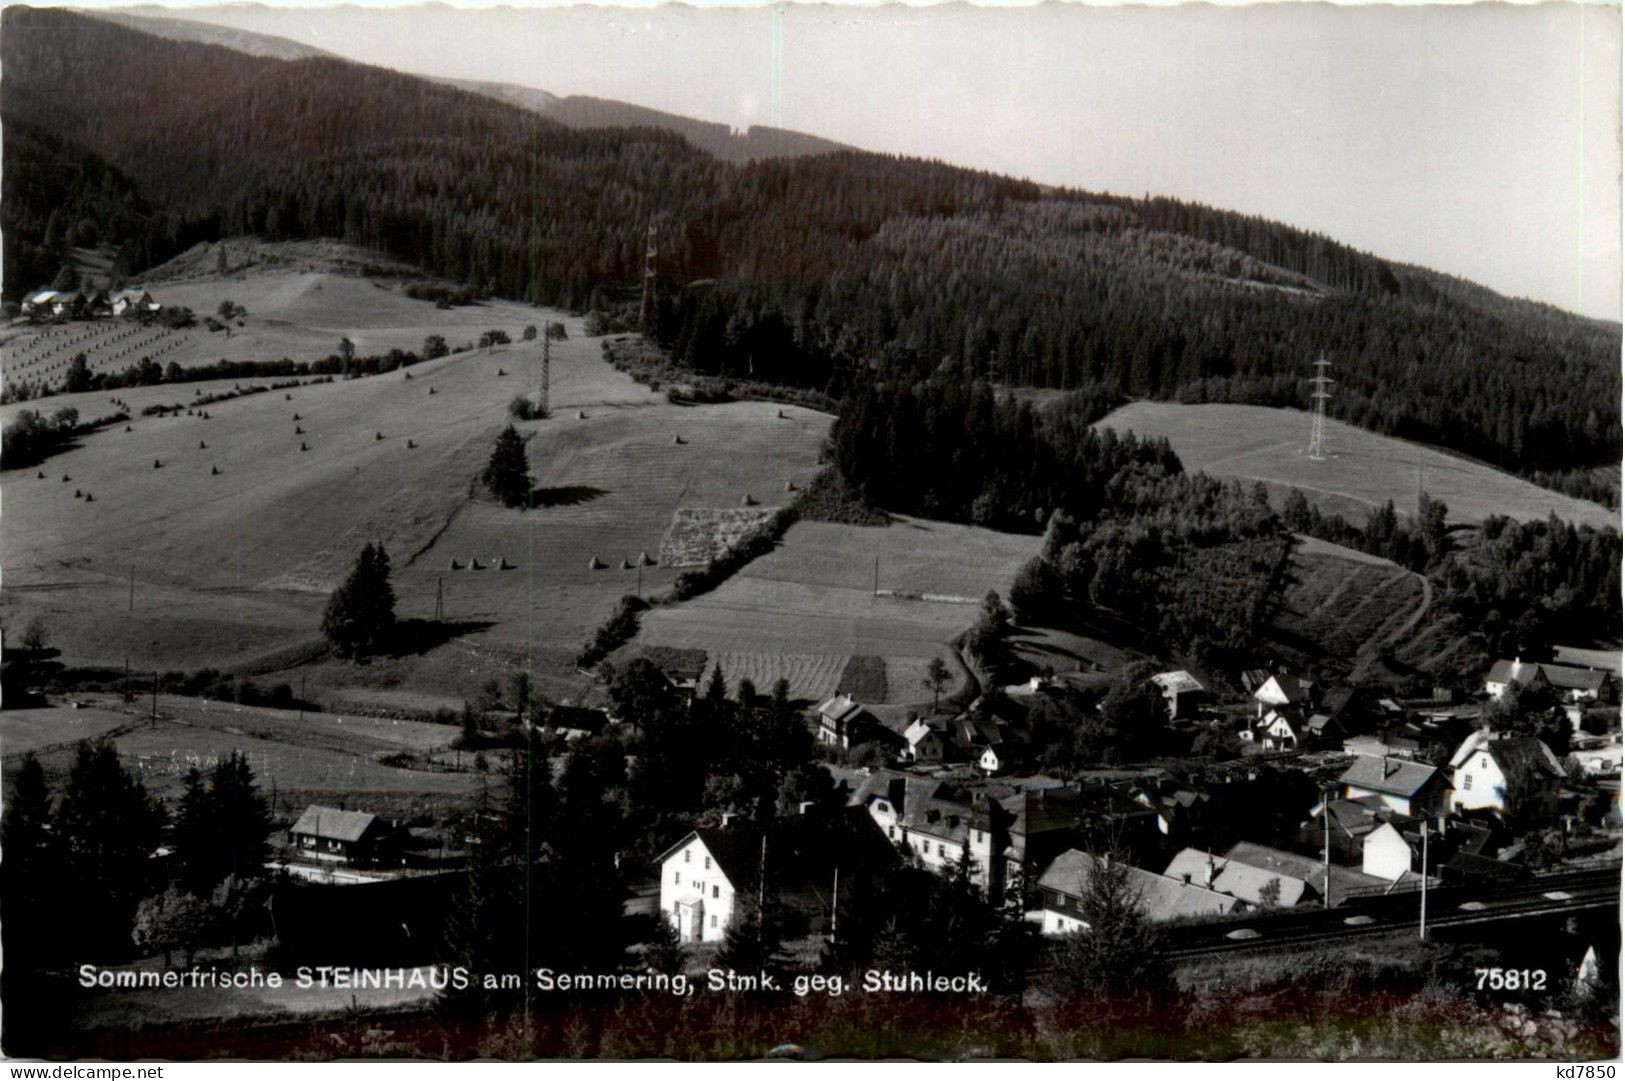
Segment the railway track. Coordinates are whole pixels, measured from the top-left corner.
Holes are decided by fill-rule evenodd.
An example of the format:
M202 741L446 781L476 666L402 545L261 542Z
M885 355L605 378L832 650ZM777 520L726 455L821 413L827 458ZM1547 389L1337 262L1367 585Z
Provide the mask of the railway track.
M1367 899L1332 909L1294 911L1220 923L1166 928L1169 956L1179 958L1280 949L1385 934L1417 927L1420 908L1419 890L1401 894ZM1491 889L1466 886L1439 887L1428 891L1428 926L1430 930L1618 908L1620 901L1620 868L1616 866L1550 875Z

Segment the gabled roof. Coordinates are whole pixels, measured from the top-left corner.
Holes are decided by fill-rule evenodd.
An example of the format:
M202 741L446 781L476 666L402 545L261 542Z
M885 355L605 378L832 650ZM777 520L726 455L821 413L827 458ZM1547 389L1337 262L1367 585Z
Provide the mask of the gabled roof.
M864 707L847 694L829 698L818 706L818 713L827 721L839 723L853 719L864 711Z
M1120 865L1127 872L1131 889L1138 893L1148 918L1155 922L1187 916L1222 914L1232 911L1239 901L1236 897L1124 864ZM1040 887L1076 898L1081 897L1091 876L1102 863L1097 858L1076 849L1070 849L1055 858L1040 879Z
M1387 881L1334 863L1325 865L1318 859L1252 842L1239 842L1226 853L1227 858L1294 877L1318 885L1327 876L1330 880L1331 903L1336 906L1351 890L1370 888L1382 889L1392 884Z
M1495 761L1508 781L1514 784L1539 777L1560 780L1567 775L1553 752L1538 738L1526 736L1493 740L1483 748Z
M1277 696L1289 702L1304 702L1310 698L1310 692L1313 685L1311 681L1289 673L1281 673L1270 677L1254 691L1254 697L1264 701L1272 701Z
M1340 783L1398 796L1411 797L1440 776L1436 767L1411 760L1359 755L1339 779Z
M923 741L932 736L936 736L940 738L941 734L937 729L921 719L915 719L904 732L902 736L909 746L916 746Z
M1164 873L1167 878L1183 881L1188 874L1191 884L1209 885L1212 890L1230 895L1254 905L1264 905L1263 892L1271 881L1279 883L1279 892L1274 904L1286 907L1298 904L1312 887L1301 878L1273 869L1258 867L1236 860L1192 848L1186 848L1176 855ZM1211 869L1211 884L1208 878Z
M369 829L378 821L375 815L369 813L343 810L329 806L309 805L292 828L291 833L315 836L319 838L349 842L360 840Z
M853 809L827 819L820 816L792 816L775 820L766 830L752 823L723 827L702 827L690 832L656 858L656 864L663 864L697 837L734 889L751 889L757 885L763 865L765 836L768 888L793 892L809 887L828 888L832 871L838 864L845 869L889 864L894 858L890 844L874 828L866 813Z
M1153 675L1150 680L1166 693L1179 694L1205 691L1204 685L1186 670L1177 670Z
M1551 664L1542 664L1541 668L1548 681L1552 686L1564 689L1600 691L1606 686L1610 678L1610 674L1604 671Z

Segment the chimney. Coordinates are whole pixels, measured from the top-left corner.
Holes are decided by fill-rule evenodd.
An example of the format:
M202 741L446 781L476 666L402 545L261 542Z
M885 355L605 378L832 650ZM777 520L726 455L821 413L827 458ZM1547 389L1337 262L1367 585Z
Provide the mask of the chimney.
M1391 760L1385 756L1383 760L1383 774L1384 778L1390 777L1400 769L1400 764Z
M722 828L728 828L731 824L735 817L735 812L723 812L721 824Z
M804 800L799 802L798 807L798 814L805 815L809 809L816 805L816 801L812 800Z
M1216 876L1216 870L1213 855L1209 851L1204 885L1211 888Z
M1191 884L1191 875L1188 873L1183 873L1182 875L1183 883L1187 886Z

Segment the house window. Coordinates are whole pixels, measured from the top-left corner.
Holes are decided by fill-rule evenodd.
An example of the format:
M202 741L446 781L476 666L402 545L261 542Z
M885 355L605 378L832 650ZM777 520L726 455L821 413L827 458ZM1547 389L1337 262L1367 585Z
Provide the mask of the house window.
M672 911L674 915L680 915L681 909L681 902L674 902Z
M691 860L691 856L692 854L690 850L685 850L683 854L684 854L684 862L688 864Z
M704 860L704 869L710 870L712 866L712 862L710 857L706 857Z
M713 885L712 890L712 895L714 899L720 899L720 887L717 885Z
M895 826L888 826L887 833L889 839L895 839L896 834L896 830Z
M938 849L938 854L939 858L945 857L945 847L943 844L939 843L937 847Z
M680 886L681 882L681 873L681 871L674 872L674 883Z
M710 925L713 929L718 927L718 916L714 914L710 918Z
M1469 792L1472 788L1472 775L1467 773L1464 777L1463 790Z

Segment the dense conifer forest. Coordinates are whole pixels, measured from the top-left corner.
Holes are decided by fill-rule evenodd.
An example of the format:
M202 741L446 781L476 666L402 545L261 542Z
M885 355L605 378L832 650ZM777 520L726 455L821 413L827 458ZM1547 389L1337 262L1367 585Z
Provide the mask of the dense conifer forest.
M6 298L48 284L73 239L117 247L133 272L199 239L253 234L272 239L330 236L380 250L482 291L583 309L636 305L648 226L656 227L658 281L651 330L677 361L702 371L844 392L860 371L913 380L935 373L1002 384L1091 389L1096 394L1302 406L1309 363L1324 352L1340 382L1332 413L1363 427L1442 445L1553 482L1620 458L1619 327L1519 301L1423 269L1393 264L1277 223L1166 199L1089 195L924 161L850 152L739 164L717 161L670 133L649 129L573 130L517 108L408 75L327 58L284 61L158 38L66 11L10 8L3 19Z

